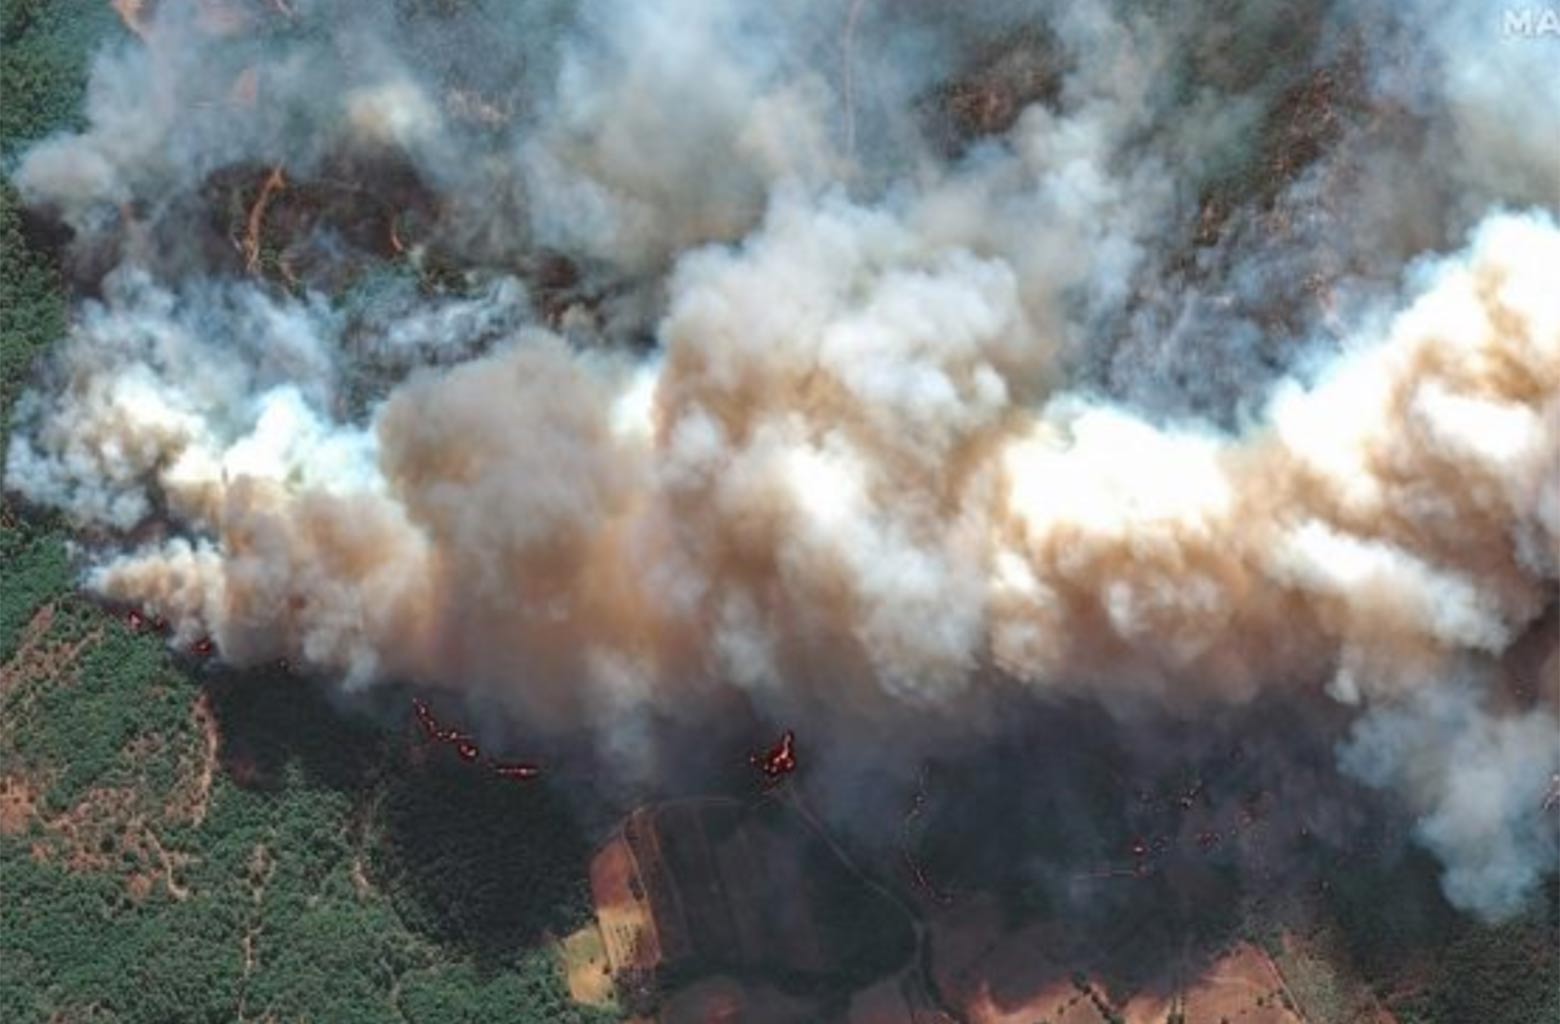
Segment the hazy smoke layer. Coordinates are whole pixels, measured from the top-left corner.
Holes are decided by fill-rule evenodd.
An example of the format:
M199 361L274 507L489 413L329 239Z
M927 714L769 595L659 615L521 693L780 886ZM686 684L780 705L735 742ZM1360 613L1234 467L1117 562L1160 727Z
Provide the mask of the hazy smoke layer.
M1341 754L1344 769L1373 785L1388 786L1405 793L1420 818L1417 835L1448 865L1444 889L1452 902L1496 918L1521 909L1546 872L1553 870L1557 859L1552 823L1533 813L1534 806L1546 806L1560 762L1556 755L1556 723L1553 713L1534 712L1518 715L1493 715L1479 706L1471 691L1451 687L1423 688L1402 706L1373 713L1361 720Z
M861 742L985 729L992 699L1018 692L1095 697L1113 709L1320 692L1363 709L1341 757L1355 777L1402 793L1447 869L1448 898L1490 915L1517 910L1558 856L1543 787L1560 765L1554 701L1496 701L1489 668L1554 599L1560 571L1560 228L1554 219L1560 101L1521 45L1468 13L1241 9L1232 17L1171 10L1160 21L1100 3L952 15L918 4L562 4L521 21L300 10L259 43L176 3L160 4L139 42L98 60L86 131L41 142L15 171L25 195L76 229L75 249L114 266L16 412L5 486L112 534L87 573L93 590L168 617L184 642L207 634L238 665L280 658L353 688L400 681L464 692L538 734L582 737L628 777L657 769L656 718L695 719L735 693L757 711ZM458 296L354 277L348 301L305 273L286 293L199 247L198 195L222 169L251 162L306 179L395 180L412 218L388 221L403 265L420 274L436 252L470 267ZM564 252L606 299L540 317L528 294L546 286L526 254ZM306 232L310 252L349 253L369 245L323 218Z

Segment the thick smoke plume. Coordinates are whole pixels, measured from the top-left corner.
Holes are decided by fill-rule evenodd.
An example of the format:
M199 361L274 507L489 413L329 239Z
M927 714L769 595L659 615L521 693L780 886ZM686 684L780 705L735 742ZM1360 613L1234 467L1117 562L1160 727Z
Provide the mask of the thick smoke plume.
M39 142L14 171L26 198L70 224L78 274L110 269L15 412L5 486L94 530L87 586L170 619L181 642L209 635L229 663L288 662L353 690L394 682L457 691L525 733L588 745L624 779L652 775L668 759L656 723L699 721L734 703L890 760L999 731L1004 700L1092 698L1113 711L1282 699L1336 701L1359 710L1339 755L1349 775L1403 795L1456 903L1494 916L1518 909L1556 862L1556 822L1541 806L1560 759L1556 693L1511 699L1496 664L1556 598L1560 545L1559 85L1537 68L1541 43L1507 39L1478 10L1242 6L1218 15L1172 4L1154 18L1101 2L949 14L927 4L560 3L528 15L366 15L295 4L285 19L233 3L228 16L272 29L260 42L181 4L160 3L132 42L98 58L83 131ZM200 198L227 168L282 167L291 181L382 180L395 208L371 242L321 216L280 254L286 290L246 275L258 262L212 245ZM469 268L454 295L363 272L376 244L418 274L444 259ZM581 295L554 304L534 253L566 256Z

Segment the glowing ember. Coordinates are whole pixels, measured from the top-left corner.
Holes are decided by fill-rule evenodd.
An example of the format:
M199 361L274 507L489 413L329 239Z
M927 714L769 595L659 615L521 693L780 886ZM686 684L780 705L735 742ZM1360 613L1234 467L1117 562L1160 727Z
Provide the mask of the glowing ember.
M194 654L202 658L211 656L214 652L214 643L210 637L202 637L192 644L192 650Z
M429 738L439 742L451 742L459 735L453 731L448 732L442 729L433 715L427 703L420 699L414 698L413 703L416 716L420 725Z
M785 776L795 771L798 765L793 731L786 729L777 745L762 753L756 753L750 756L750 763L761 772L771 784L777 782Z
M436 718L427 702L419 698L413 698L414 713L423 732L432 741L452 746L460 759L466 762L481 762L498 777L514 781L533 781L541 775L541 766L530 763L505 763L482 757L479 746L466 734L456 730L443 727Z
M519 781L530 781L540 776L541 770L539 765L527 763L515 763L511 764L499 763L493 763L491 767L494 773L503 778Z

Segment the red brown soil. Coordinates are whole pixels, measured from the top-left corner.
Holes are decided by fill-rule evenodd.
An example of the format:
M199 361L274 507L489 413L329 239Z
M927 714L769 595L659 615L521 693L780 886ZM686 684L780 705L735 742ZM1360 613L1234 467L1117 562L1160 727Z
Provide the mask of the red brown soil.
M145 41L147 37L146 21L149 14L147 0L110 0L110 6L120 18L127 29Z
M61 860L69 871L85 873L124 869L126 886L132 896L149 894L151 878L160 878L170 895L182 901L190 892L178 879L178 873L188 861L188 855L165 848L145 815L138 808L137 791L127 787L100 787L91 790L74 807L44 822L46 840L33 848L35 860Z
M7 776L0 779L0 835L18 835L26 831L35 813L38 793L27 779L21 776Z
M208 692L202 692L192 705L190 715L201 739L201 746L197 764L187 774L183 774L164 808L164 820L197 825L202 823L209 809L211 793L215 777L220 747L220 735Z
M1053 921L1004 931L996 905L974 897L937 915L932 922L932 977L947 1004L957 1008L967 1024L1029 1024L1040 1019L1052 1024L1100 1024L1112 1018L1130 1024L1160 1024L1176 1012L1189 1024L1310 1024L1274 962L1256 945L1241 942L1209 964L1191 965L1175 954L1161 964L1148 962L1162 945L1150 922L1126 922L1093 950L1074 949L1064 928ZM1102 979L1097 965L1106 961L1145 966L1138 991L1122 990Z
M272 168L248 214L247 225L242 247L247 271L252 274L258 274L260 267L261 243L265 214L273 196L287 186L282 166L278 165Z
M1285 983L1277 968L1262 950L1254 945L1243 943L1212 966L1189 986L1184 994L1184 1010L1187 1024L1217 1024L1223 1019L1235 1024L1305 1024L1305 1018L1287 1006L1282 996L1288 993ZM1296 1005L1291 997L1288 1005Z
M148 898L159 882L174 899L185 899L190 893L178 877L189 856L165 846L157 831L164 823L200 823L207 813L214 777L219 738L209 701L203 696L194 701L190 713L201 743L178 753L179 774L172 790L161 803L150 803L143 789L134 785L95 787L63 812L54 813L40 804L51 779L48 765L30 765L0 778L0 834L20 835L37 826L42 834L30 847L34 861L57 863L74 872L109 872L121 877L132 899ZM71 643L49 639L56 620L54 607L45 604L25 627L15 652L0 670L0 691L12 698L4 721L0 723L0 746L8 747L12 731L26 727L28 704L48 686L71 685L77 661L103 635L100 627ZM134 766L165 753L171 737L148 732L135 737L123 748L122 757Z
M101 637L101 630L92 630L72 644L48 638L56 615L53 604L44 604L24 627L15 651L0 669L0 700L8 697L22 689L38 682L68 678L73 667L87 648Z

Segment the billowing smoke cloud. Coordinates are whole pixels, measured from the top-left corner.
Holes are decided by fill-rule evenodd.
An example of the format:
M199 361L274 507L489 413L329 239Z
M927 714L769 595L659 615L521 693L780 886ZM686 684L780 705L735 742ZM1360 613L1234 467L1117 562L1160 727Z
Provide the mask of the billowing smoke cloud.
M238 43L178 4L160 4L140 44L105 54L96 66L87 130L40 143L17 168L18 185L116 263L16 411L5 486L118 539L99 546L86 576L93 591L168 617L182 642L209 634L235 665L282 659L354 690L394 682L457 691L535 735L575 738L631 779L663 764L655 722L699 719L732 701L894 758L884 747L982 733L1007 698L1091 697L1114 709L1319 695L1364 709L1340 756L1350 774L1404 794L1458 904L1496 915L1518 908L1556 858L1556 824L1539 806L1556 761L1557 708L1545 698L1514 710L1447 682L1456 666L1493 663L1554 599L1560 571L1560 246L1553 149L1533 141L1560 117L1541 75L1515 80L1494 24L1247 5L1217 58L1208 14L1153 20L1102 4L957 15L823 1L799 5L585 3L499 24L486 15L398 20L302 9L266 43ZM456 295L354 274L345 301L305 273L283 292L178 236L212 177L247 162L312 178L389 176L424 225L387 221L397 259L420 274L438 252L468 268ZM536 249L564 252L606 298L542 316ZM304 234L315 252L365 248L324 216ZM1254 56L1277 37L1303 40L1284 62ZM1515 110L1533 122L1506 145Z
M1493 715L1480 706L1473 690L1454 687L1419 688L1402 706L1374 711L1359 722L1341 755L1344 769L1370 784L1406 792L1420 817L1417 834L1448 866L1444 887L1451 902L1497 918L1521 909L1558 856L1553 823L1532 812L1546 803L1560 773L1554 714L1537 711L1516 715Z

